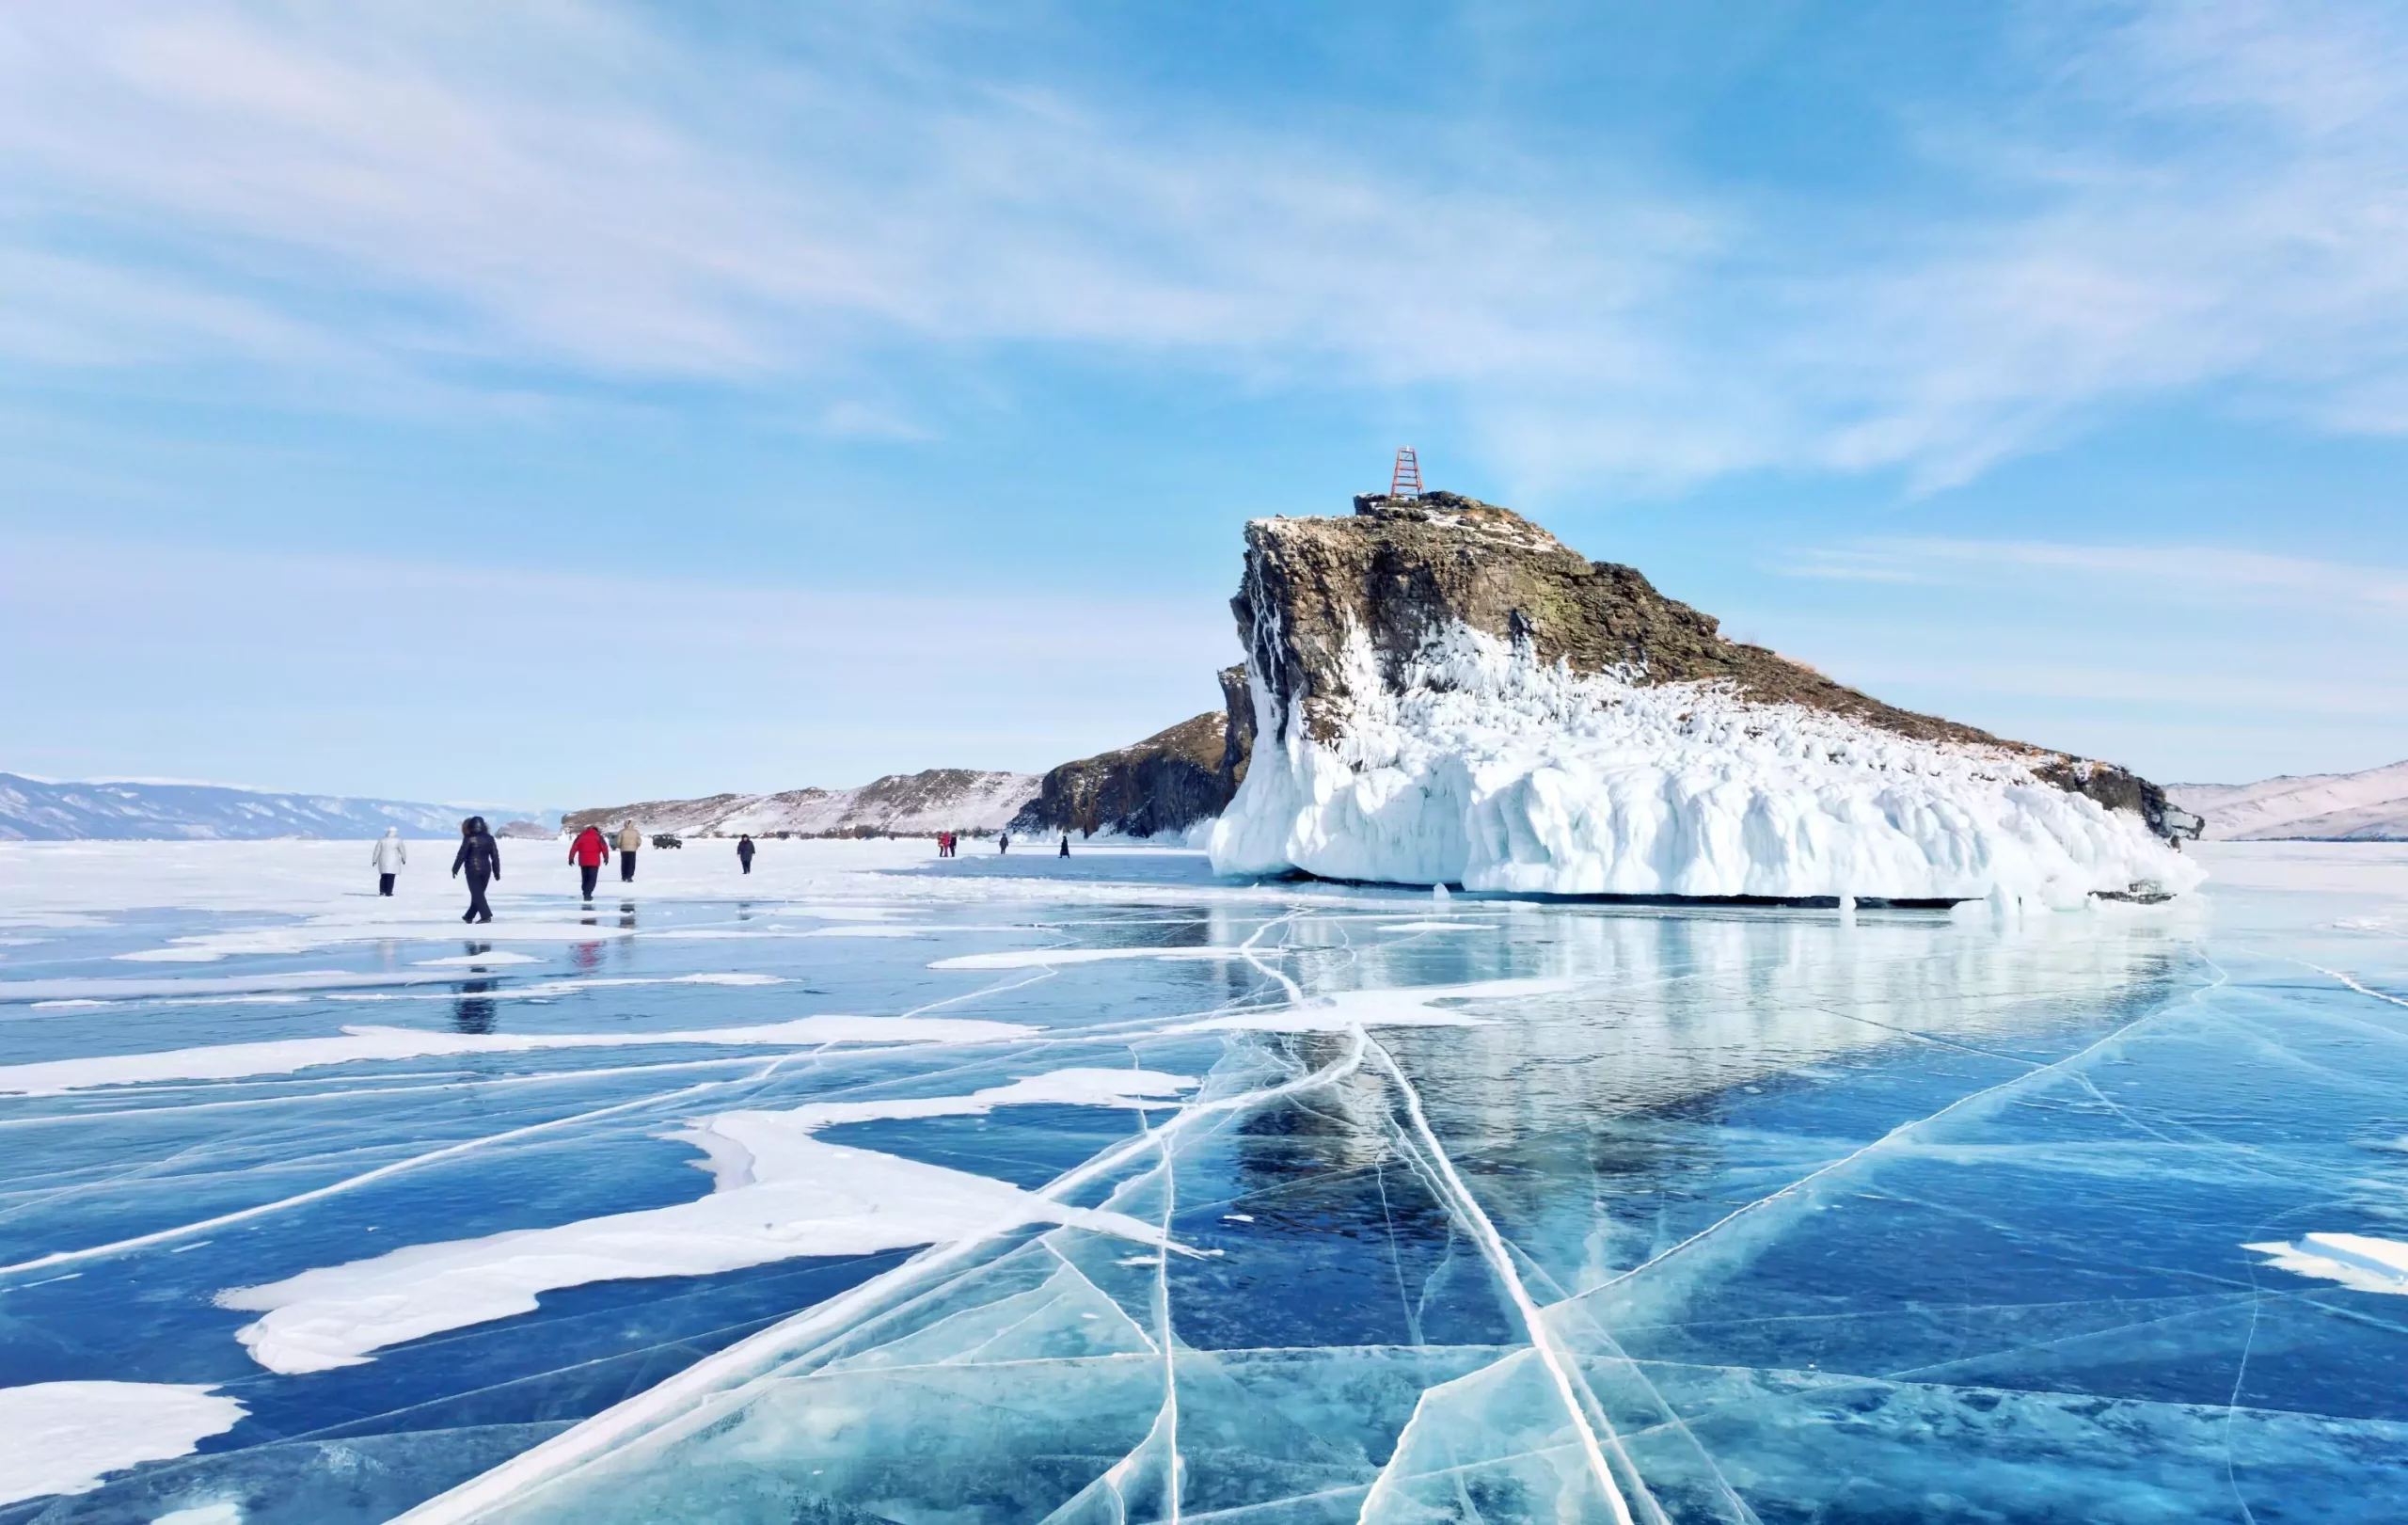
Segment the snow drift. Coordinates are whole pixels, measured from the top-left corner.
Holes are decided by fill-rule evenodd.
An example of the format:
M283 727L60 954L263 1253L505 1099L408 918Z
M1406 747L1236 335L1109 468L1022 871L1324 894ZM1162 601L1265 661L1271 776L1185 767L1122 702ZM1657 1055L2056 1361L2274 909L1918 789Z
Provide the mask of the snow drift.
M1243 786L1211 835L1214 868L1241 874L1299 869L1325 877L1527 893L1951 901L1989 896L2070 907L2095 893L2146 896L2191 889L2203 874L2151 828L2163 796L2126 772L1882 706L1772 653L1721 640L1711 618L1662 598L1632 569L1582 562L1536 527L1503 510L1450 498L1438 506L1371 500L1373 520L1268 520L1250 525L1247 586L1235 602L1247 637L1258 738Z

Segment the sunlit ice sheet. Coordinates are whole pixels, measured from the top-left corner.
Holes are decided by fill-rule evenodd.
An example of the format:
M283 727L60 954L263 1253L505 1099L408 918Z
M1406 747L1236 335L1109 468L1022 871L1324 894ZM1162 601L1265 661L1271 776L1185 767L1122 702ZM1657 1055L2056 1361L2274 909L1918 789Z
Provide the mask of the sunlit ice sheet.
M1009 1023L1021 1032L933 1050L799 1056L773 1072L656 1070L627 1050L562 1048L210 1082L110 1098L90 1120L42 1114L84 1096L0 1103L0 1140L42 1139L0 1221L13 1253L104 1243L246 1188L255 1201L457 1142L471 1148L330 1197L5 1283L30 1377L208 1385L246 1406L240 1423L108 1477L56 1517L138 1518L228 1503L246 1518L652 1518L1437 1517L1666 1518L2026 1517L2036 1507L2103 1518L2370 1518L2401 1435L2396 1343L2364 1310L2399 1299L2282 1267L2258 1247L2400 1236L2383 1183L2398 1153L2402 979L2397 866L2223 863L2204 905L2036 915L1777 913L1433 899L1196 878L1190 858L1059 883L980 859L957 877L897 852L817 870L816 905L904 906L939 939L654 938L655 928L746 928L788 913L663 883L579 975L535 944L536 964L463 964L421 1030L515 1034L750 1027L789 1000L895 1019ZM345 1352L356 1363L274 1371L238 1336L275 1309L220 1305L230 1287L348 1295L330 1273L512 1234L547 1235L715 1199L732 1116L811 1118L782 1131L864 1162L833 1181L863 1189L928 1167L1101 1218L914 1226L924 1244L689 1273L555 1277L494 1316ZM316 998L259 1012L164 1003L7 1025L92 1057L213 1047L257 1022L290 1039L336 1038L357 1009ZM974 1108L969 1099L1104 1071L1199 1079L1130 1107L1065 1094ZM1216 951L933 970L943 959L1048 949ZM403 945L396 968L461 953L457 941ZM192 969L221 978L280 955L257 950ZM500 993L583 979L583 994L504 1002ZM666 983L700 972L769 977L778 984ZM442 1066L542 1063L542 1076ZM1427 919L1481 935L1383 929ZM142 936L203 936L168 916ZM746 1233L817 1220L794 1209Z

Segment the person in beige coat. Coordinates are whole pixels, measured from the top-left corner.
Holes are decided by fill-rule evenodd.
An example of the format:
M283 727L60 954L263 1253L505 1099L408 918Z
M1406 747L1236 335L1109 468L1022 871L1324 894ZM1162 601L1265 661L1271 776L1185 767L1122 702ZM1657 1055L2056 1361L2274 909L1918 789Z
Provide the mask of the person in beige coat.
M623 882L631 882L634 879L638 850L642 846L642 835L634 822L630 820L624 824L616 838L616 844L620 851L621 879Z

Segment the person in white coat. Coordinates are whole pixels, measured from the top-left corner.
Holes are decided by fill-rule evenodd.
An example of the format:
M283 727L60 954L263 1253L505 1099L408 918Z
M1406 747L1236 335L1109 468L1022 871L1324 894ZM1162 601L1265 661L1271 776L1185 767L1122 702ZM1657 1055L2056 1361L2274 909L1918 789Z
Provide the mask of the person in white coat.
M379 872L379 896L392 897L398 870L406 864L406 848L396 827L388 827L382 837L372 848L372 861Z

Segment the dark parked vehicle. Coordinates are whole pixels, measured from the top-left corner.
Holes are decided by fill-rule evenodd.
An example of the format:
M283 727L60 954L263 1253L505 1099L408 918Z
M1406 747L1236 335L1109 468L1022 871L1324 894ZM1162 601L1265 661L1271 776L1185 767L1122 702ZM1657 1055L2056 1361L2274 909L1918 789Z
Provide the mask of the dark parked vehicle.
M650 839L650 846L655 849L682 849L682 839L673 834L654 834Z

